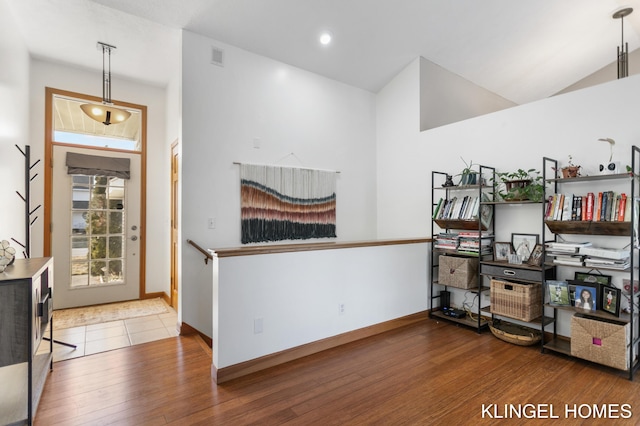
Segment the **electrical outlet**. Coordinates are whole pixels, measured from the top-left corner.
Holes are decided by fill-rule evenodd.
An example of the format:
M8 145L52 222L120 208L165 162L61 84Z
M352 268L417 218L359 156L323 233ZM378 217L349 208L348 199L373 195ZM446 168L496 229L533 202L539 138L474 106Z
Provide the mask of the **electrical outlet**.
M338 307L338 311L339 315L344 315L345 313L345 304L343 303L339 303Z
M261 334L263 331L263 319L261 318L257 318L255 319L254 320L254 334Z
M216 222L215 217L210 217L212 218L208 218L208 228L211 229L215 229L216 225Z

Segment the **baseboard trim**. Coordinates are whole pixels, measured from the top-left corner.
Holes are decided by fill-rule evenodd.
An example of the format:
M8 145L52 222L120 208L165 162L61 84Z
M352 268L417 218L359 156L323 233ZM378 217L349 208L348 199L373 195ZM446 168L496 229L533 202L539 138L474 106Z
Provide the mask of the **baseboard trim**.
M329 349L388 331L414 324L428 319L428 311L423 311L414 314L366 327L299 346L279 352L227 367L218 369L212 364L211 372L213 380L219 385L234 379L241 377L272 367Z
M161 298L170 306L171 306L171 302L169 296L164 292L156 292L152 293L146 293L139 299L144 299Z
M179 335L191 335L196 334L200 336L203 340L209 347L210 348L212 348L212 339L199 331L195 328L184 322L183 321L180 325L180 326L178 331Z

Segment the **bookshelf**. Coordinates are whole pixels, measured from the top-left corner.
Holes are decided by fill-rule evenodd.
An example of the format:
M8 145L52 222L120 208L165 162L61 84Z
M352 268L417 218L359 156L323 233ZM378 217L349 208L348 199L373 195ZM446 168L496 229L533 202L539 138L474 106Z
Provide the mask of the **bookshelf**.
M432 202L431 217L431 232L434 242L429 261L430 317L473 328L478 332L488 327L488 320L482 314L483 293L489 289L482 284L482 277L479 273L479 261L493 253L493 216L494 206L484 204L489 198L486 193L493 189L485 184L487 177L494 176L495 169L485 166L479 166L479 172L477 176L477 184L467 185L450 185L451 176L445 172L432 171L432 179L431 198ZM470 285L441 281L440 266L441 262L448 265L459 264L463 274L468 273L475 282ZM449 296L455 292L471 292L474 296L474 302L470 307L466 306L466 296L463 305L456 308L466 312L462 318L447 315L448 309L454 307Z
M637 293L631 285L628 293L622 292L620 280L624 277L632 283L639 278L634 264L637 254L637 220L631 219L638 216L638 183L634 176L638 176L640 165L640 151L634 146L631 151L632 173L604 174L563 178L558 175L558 160L543 157L543 178L546 184L543 224L543 236L545 263L556 268L558 278L552 279L567 283L569 303L565 305L551 304L547 288L548 277L544 277L543 306L551 321L541 326L542 336L542 352L556 352L577 357L619 369L621 364L613 365L605 361L621 351L627 361L625 371L631 381L638 366L637 354L640 348ZM594 350L582 351L585 339L597 341L603 337L598 335L605 327L619 327L622 334L627 333L628 339L613 349L605 345L596 347L592 345ZM619 307L627 297L629 312L616 314L604 309L603 290L617 287L620 291L616 300ZM592 286L596 308L587 310L579 307L576 294L583 287ZM567 337L558 334L559 324L565 325L568 317L571 323L571 335ZM569 278L573 272L575 277L588 276L584 281ZM588 330L577 328L576 324L588 324ZM599 282L600 277L607 283ZM546 331L551 338L547 340Z

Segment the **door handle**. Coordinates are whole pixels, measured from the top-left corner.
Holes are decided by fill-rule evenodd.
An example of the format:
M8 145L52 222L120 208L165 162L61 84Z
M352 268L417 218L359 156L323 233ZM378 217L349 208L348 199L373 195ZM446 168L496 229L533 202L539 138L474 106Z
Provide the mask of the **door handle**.
M129 238L133 241L137 241L138 237L134 235L135 236L133 236Z

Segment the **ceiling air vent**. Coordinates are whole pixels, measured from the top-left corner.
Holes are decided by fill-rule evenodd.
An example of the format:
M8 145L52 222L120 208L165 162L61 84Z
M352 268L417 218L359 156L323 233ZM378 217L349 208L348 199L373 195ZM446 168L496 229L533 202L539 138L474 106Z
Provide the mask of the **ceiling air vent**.
M211 54L211 63L218 66L223 67L224 65L224 51L221 49L217 47L212 47Z

